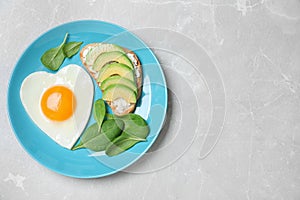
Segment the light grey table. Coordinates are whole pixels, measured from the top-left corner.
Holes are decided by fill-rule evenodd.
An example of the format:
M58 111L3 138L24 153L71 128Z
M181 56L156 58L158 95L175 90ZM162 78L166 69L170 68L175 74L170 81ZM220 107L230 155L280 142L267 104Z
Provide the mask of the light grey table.
M0 144L0 200L35 199L184 199L224 200L300 199L300 45L300 0L217 0L185 1L181 0L169 1L144 0L120 1L72 0L27 1L12 0L0 2L0 81L0 131L1 135ZM85 19L93 19L106 21L120 25L135 33L151 47L160 61L168 82L169 96L169 106L167 120L159 138L150 151L132 166L117 174L103 178L87 180L71 178L54 173L39 164L27 154L18 142L10 125L7 113L7 89L10 76L18 59L22 53L39 35L56 26L67 22Z

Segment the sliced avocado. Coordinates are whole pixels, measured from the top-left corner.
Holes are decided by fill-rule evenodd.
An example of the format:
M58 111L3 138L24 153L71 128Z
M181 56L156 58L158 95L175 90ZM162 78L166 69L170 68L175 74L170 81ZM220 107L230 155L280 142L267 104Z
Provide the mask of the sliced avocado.
M126 54L123 53L118 51L112 51L110 52L105 52L99 55L95 61L93 65L93 70L98 71L104 66L109 63L114 62L116 62L121 63L126 65L132 69L134 69L133 65L129 58L128 58Z
M111 85L116 84L121 84L126 86L133 90L137 95L137 88L136 84L132 81L126 78L122 77L118 75L114 75L112 76L111 76L106 79L102 82L100 87L102 91L107 90L105 89Z
M87 65L93 65L98 56L102 53L107 52L114 51L118 51L125 54L125 52L121 47L114 44L100 43L97 44L97 45L91 48L88 52L86 56L86 61Z
M126 101L130 103L136 103L136 95L134 91L128 87L124 85L120 84L114 84L107 87L106 90L104 90L102 98L106 101L113 101L119 98L123 98Z
M133 82L135 81L134 78L133 70L126 65L125 64L117 63L109 63L111 64L107 64L103 67L101 69L99 72L99 73L97 81L98 82L102 83L104 80L113 75L118 75L122 77L126 78Z

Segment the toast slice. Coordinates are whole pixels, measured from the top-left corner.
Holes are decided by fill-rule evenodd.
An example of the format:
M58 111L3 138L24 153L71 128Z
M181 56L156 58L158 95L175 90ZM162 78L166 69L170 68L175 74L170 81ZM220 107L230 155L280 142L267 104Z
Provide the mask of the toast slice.
M140 61L136 54L132 51L128 49L118 46L117 47L122 49L122 50L127 56L131 61L134 67L134 71L135 81L137 88L137 94L136 98L137 100L140 98L142 90L142 85L143 75L142 66ZM84 66L90 74L96 81L99 87L100 87L101 83L97 82L98 76L98 72L93 70L93 66L91 62L87 62L87 55L90 50L98 46L99 45L107 45L107 49L109 52L109 45L111 45L112 44L102 43L92 43L85 46L84 46L80 52L80 58ZM107 103L111 108L114 113L115 114L121 116L130 113L134 111L136 106L136 103L131 103L125 102L121 100L117 100L113 101L107 101ZM105 48L104 51L105 53Z

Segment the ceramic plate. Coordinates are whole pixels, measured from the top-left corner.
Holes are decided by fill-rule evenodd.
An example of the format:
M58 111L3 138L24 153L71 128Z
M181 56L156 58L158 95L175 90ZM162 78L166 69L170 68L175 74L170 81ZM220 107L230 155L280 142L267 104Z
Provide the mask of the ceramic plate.
M11 77L8 89L8 111L11 123L16 136L23 147L33 158L46 167L58 173L68 176L82 178L93 178L106 176L117 172L129 166L142 156L150 147L157 137L163 125L166 113L167 105L167 88L163 72L157 59L150 49L136 36L122 27L110 23L99 21L88 20L86 21L77 21L64 24L54 28L45 33L35 40L25 51L17 63ZM102 153L97 153L84 149L73 151L64 148L58 145L45 134L35 125L26 112L20 100L20 87L25 77L34 72L39 71L46 71L52 73L43 66L40 61L41 55L48 49L58 46L62 41L67 31L69 34L68 41L83 41L82 47L89 43L100 42L114 43L132 50L137 54L143 66L143 87L142 96L137 105L135 112L147 120L150 127L150 132L146 142L141 142L123 153L113 157L109 157ZM72 63L82 66L78 53L70 59L66 59L62 65L62 67ZM94 81L94 101L101 97L102 93ZM87 126L95 122L91 116Z

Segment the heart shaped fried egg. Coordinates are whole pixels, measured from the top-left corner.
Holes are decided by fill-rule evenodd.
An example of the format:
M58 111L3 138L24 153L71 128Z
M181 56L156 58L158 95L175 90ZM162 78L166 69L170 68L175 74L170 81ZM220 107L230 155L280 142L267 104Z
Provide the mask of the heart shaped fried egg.
M88 73L78 65L72 64L60 69L57 73L53 74L42 71L32 73L23 80L20 91L21 101L26 111L34 123L46 134L58 144L66 148L71 149L78 139L83 131L89 119L93 102L94 88L92 80Z

